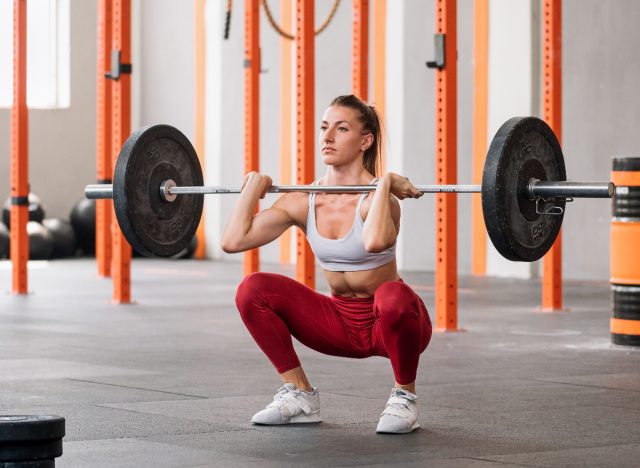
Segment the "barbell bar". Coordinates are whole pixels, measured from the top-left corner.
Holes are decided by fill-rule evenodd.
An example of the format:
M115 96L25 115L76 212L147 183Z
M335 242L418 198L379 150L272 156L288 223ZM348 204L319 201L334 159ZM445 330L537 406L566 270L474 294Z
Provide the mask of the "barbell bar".
M415 185L422 193L481 193L485 224L492 243L505 258L516 261L536 261L550 249L558 234L563 219L565 203L576 198L611 198L616 192L612 182L567 182L562 151L553 131L544 121L534 117L515 117L503 124L491 142L486 158L481 185ZM148 256L171 256L183 249L195 234L203 210L203 194L240 194L241 187L205 186L200 165L195 150L187 138L176 128L166 125L155 125L140 129L130 135L119 154L112 184L87 185L85 189L86 197L92 199L113 199L117 220L126 239L137 251ZM321 186L317 185L272 185L267 193L309 192L324 193L358 193L375 191L376 185Z
M530 198L611 198L615 192L615 185L611 182L573 182L569 181L549 182L543 182L532 178L527 188ZM272 185L266 193L286 193L295 192L318 193L360 193L374 191L377 185L335 185L329 186L307 185ZM163 182L159 188L160 196L169 201L174 201L174 195L199 194L205 195L212 194L237 194L241 193L241 187L211 186L176 186L172 180ZM434 185L414 185L421 193L481 193L481 185L436 184ZM94 184L85 186L85 196L90 199L113 199L113 184Z

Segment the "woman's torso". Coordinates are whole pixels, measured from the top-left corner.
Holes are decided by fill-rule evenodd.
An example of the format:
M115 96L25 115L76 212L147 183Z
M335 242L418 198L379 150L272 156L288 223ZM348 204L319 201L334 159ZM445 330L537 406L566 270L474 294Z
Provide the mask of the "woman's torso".
M341 239L349 233L355 221L355 211L361 194L328 194L318 193L315 197L315 210L316 228L319 235L327 239ZM373 295L378 286L384 282L398 280L399 278L395 259L383 265L371 269L355 271L336 271L322 270L332 293L338 295L348 297L369 297ZM309 195L304 193L295 193L289 201L291 208L290 213L299 227L307 233L307 223L309 203ZM370 193L362 202L360 206L360 217L365 221L371 205L372 194Z

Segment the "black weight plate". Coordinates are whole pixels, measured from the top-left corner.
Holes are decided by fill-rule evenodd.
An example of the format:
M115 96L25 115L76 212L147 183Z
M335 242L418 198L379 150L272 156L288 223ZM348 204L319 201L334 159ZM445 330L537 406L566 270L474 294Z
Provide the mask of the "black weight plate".
M4 443L0 443L0 461L5 462L31 461L42 460L47 460L61 456L63 452L62 438L53 440L44 440L28 441Z
M113 188L114 207L120 227L126 239L136 251L147 256L169 257L178 253L188 246L197 229L203 210L203 195L180 195L172 202L165 201L160 194L160 186L163 181L171 179L179 186L203 186L203 177L201 167L195 150L187 138L176 128L166 125L157 125L143 128L131 134L125 143L119 155L114 173Z
M65 418L53 415L0 415L0 443L8 442L59 439L64 438L65 432Z
M566 181L566 172L561 148L551 128L543 121L534 117L517 117L509 120L499 129L491 143L484 167L482 183L482 202L484 219L490 239L500 254L509 260L531 262L539 259L550 249L558 235L564 215L541 215L536 213L535 202L529 199L528 190L528 182L532 177L544 181ZM544 210L554 206L564 207L564 202L540 203L540 208Z
M41 460L24 462L0 462L0 468L55 468L55 460Z

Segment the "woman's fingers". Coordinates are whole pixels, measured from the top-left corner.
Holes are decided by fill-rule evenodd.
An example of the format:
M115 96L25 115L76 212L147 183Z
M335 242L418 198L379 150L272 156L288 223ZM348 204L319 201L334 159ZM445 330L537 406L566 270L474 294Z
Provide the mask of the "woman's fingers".
M272 185L272 180L270 176L265 175L264 177L263 175L263 190L260 198L263 199L265 196L267 192Z

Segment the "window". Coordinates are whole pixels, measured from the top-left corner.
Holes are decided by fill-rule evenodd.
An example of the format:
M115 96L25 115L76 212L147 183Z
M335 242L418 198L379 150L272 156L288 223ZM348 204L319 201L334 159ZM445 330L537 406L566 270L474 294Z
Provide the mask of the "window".
M27 5L27 105L31 108L49 109L70 107L70 17L69 0L28 0ZM0 107L12 107L13 96L13 0L0 0Z

